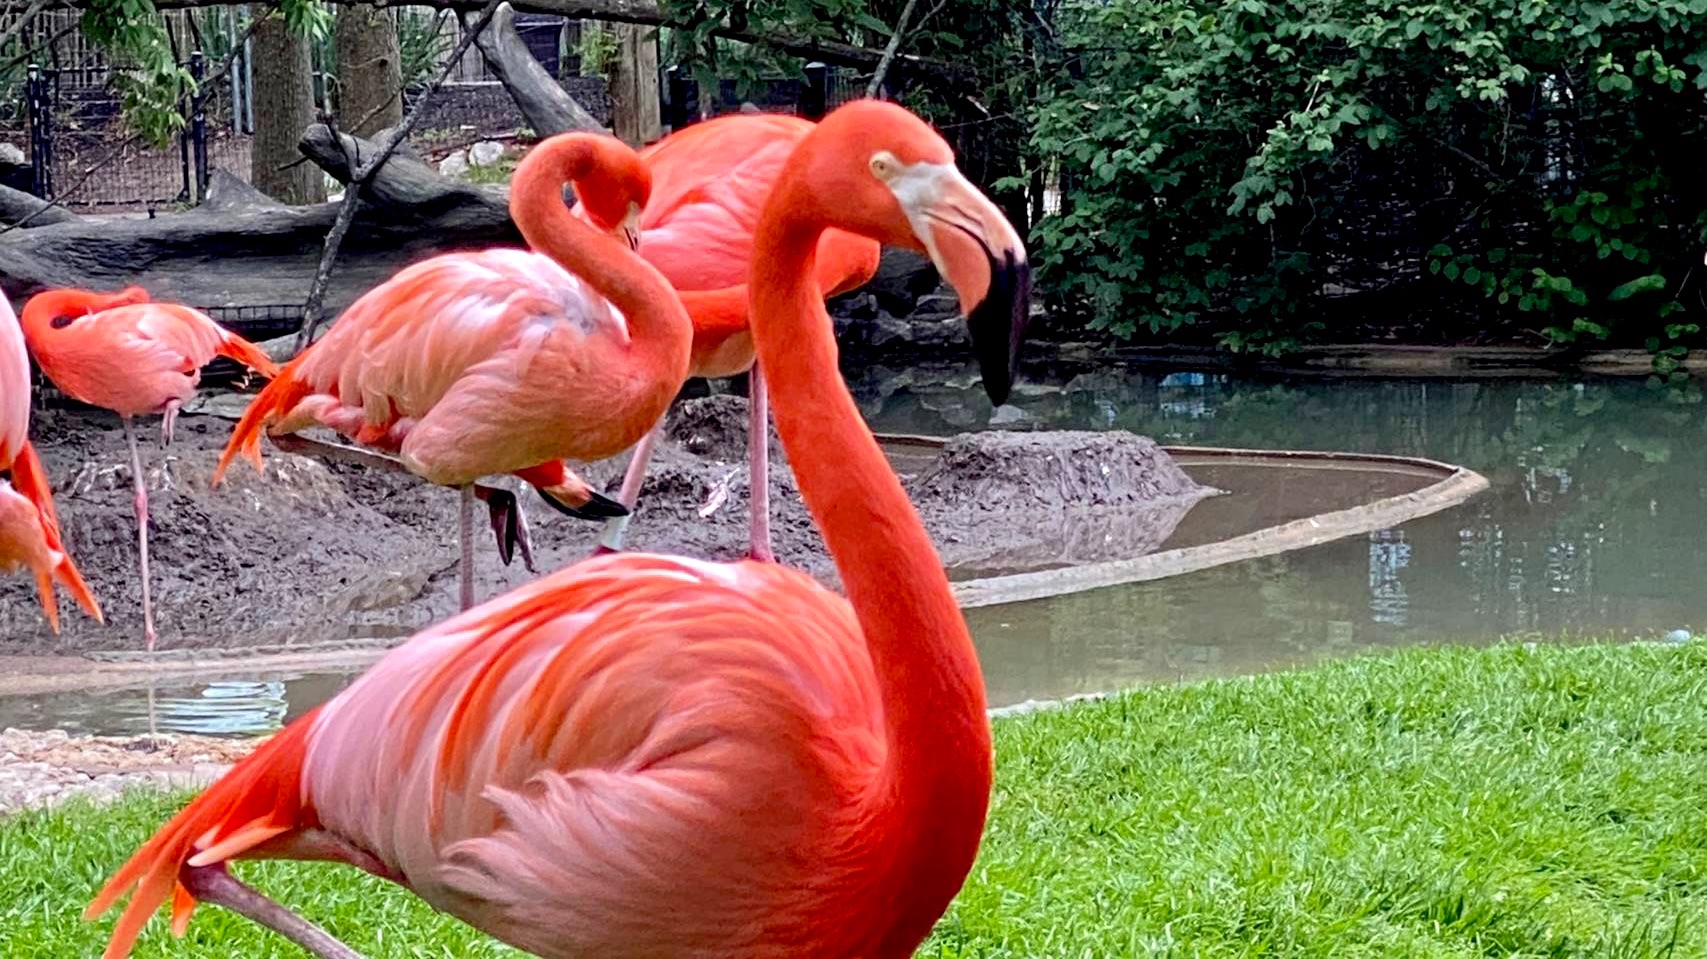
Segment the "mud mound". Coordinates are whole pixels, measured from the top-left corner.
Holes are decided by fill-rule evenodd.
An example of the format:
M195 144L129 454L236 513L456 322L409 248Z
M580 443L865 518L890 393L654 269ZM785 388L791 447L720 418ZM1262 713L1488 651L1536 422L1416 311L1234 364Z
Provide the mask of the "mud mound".
M1016 432L988 432L958 435L948 441L939 460L908 485L913 496L947 508L1018 510L1097 506L1142 505L1164 498L1182 496L1200 498L1205 492L1149 438L1123 433L1061 431L1044 433Z
M666 417L665 437L683 450L694 455L727 462L742 462L747 455L748 413L747 399L729 393L679 401ZM773 426L770 431L771 459L780 462L783 454Z
M151 504L153 579L161 648L254 646L378 636L403 637L456 611L456 493L400 474L342 462L323 462L264 447L266 470L259 474L243 462L216 491L207 482L231 423L218 417L185 415L175 445L163 453L154 439L144 449ZM959 437L907 486L946 563L958 576L1116 558L1154 550L1206 491L1195 484L1147 439L1103 433L990 433ZM69 547L109 615L106 628L68 609L63 637L49 634L25 576L0 576L0 648L11 654L139 649L142 635L130 469L122 434L110 415L52 412L35 418L35 432L56 492ZM628 548L731 560L747 553L750 479L745 464L746 400L724 395L684 401L670 415L628 532ZM773 438L770 526L778 558L835 585L834 569ZM519 488L541 574L586 557L597 541L602 525L565 517L544 506L532 490ZM476 587L479 597L492 596L535 578L519 562L506 568L497 561L483 511L476 521ZM589 483L615 494L627 455L581 469Z

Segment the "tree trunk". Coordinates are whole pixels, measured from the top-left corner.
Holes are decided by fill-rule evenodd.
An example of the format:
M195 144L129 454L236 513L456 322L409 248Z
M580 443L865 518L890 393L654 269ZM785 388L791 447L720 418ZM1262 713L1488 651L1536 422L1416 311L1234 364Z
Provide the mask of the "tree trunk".
M639 147L658 139L663 133L658 75L657 29L651 27L628 24L616 24L611 27L616 36L618 48L611 80L613 134L631 145Z
M359 136L372 137L382 130L400 124L402 115L400 59L395 14L391 9L345 4L338 9L335 30L335 43L338 111L343 127Z
M300 132L315 121L312 87L312 62L308 41L292 35L281 18L274 16L259 26L253 34L255 135L252 146L251 182L262 193L289 204L321 203L326 197L323 175L315 165L304 161L296 145Z

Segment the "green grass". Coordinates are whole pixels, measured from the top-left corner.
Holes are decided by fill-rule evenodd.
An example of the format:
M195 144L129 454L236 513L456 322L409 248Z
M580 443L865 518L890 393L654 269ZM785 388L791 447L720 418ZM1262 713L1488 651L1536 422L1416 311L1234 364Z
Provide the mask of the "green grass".
M1622 959L1707 957L1707 645L1419 651L1268 676L1139 691L1107 701L998 722L998 783L986 848L963 894L921 954L933 957L1419 957L1570 957ZM99 881L176 803L146 794L104 810L78 806L0 821L0 956L65 958L98 954L103 924L81 924L75 916ZM509 954L385 885L334 868L269 863L246 872L372 956L486 957ZM192 925L192 944L170 951L159 923L145 937L140 956L298 956L218 910L204 909Z

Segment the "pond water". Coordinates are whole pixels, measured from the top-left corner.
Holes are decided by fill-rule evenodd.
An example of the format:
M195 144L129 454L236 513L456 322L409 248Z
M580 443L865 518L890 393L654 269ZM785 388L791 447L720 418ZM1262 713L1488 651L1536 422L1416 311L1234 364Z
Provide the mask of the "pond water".
M1640 381L1457 382L1356 379L1255 379L1213 374L1058 368L1034 371L1006 408L992 411L971 370L870 370L862 371L852 384L875 430L940 435L981 428L1130 430L1172 445L1338 450L1423 456L1472 467L1487 476L1493 488L1462 507L1363 537L1163 580L968 612L995 705L1108 690L1133 684L1258 671L1378 648L1441 642L1484 643L1515 635L1544 638L1657 637L1674 630L1707 628L1707 410L1698 387L1654 387ZM163 728L220 735L267 731L340 689L348 674L293 674L158 689L157 704ZM1375 475L1265 483L1252 493L1206 500L1182 521L1167 547L1191 545L1316 511L1415 486L1414 477ZM77 732L134 732L146 729L146 695L128 691L97 696L0 699L0 725L61 726ZM1193 472L1201 482L1233 490L1253 486L1235 465Z
M1154 437L1163 444L1359 451L1429 457L1477 469L1492 489L1461 507L1362 537L1170 579L1024 604L969 610L995 702L1051 698L1151 681L1252 672L1360 651L1420 643L1487 642L1515 634L1543 638L1651 637L1707 626L1707 410L1698 386L1654 386L1640 380L1451 382L1359 379L1254 379L1212 374L1058 370L1023 387L1008 408L993 412L968 373L952 379L873 370L866 375L864 411L879 431L946 434L994 422L1006 429L1123 429Z

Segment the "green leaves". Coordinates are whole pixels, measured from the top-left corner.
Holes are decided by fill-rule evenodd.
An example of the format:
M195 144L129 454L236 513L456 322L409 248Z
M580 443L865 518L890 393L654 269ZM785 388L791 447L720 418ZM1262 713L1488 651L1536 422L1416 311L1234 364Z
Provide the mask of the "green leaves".
M1033 229L1044 283L1109 330L1167 330L1200 324L1230 350L1307 341L1328 304L1357 315L1363 292L1387 291L1376 311L1413 310L1378 320L1388 329L1458 317L1466 332L1516 339L1597 340L1639 345L1666 323L1699 319L1703 297L1674 289L1707 244L1707 188L1688 147L1707 137L1707 111L1688 83L1707 89L1707 1L1472 0L1462 3L1344 0L1315 4L1230 0L1063 0L1058 25L1066 62L1030 112L1032 154L1064 176L1060 189L1071 215L1047 218Z

